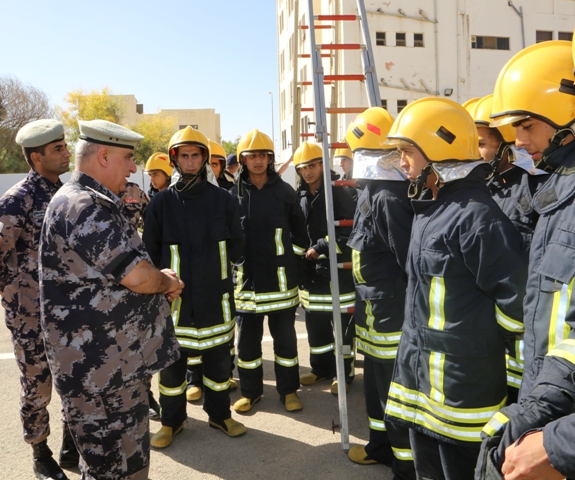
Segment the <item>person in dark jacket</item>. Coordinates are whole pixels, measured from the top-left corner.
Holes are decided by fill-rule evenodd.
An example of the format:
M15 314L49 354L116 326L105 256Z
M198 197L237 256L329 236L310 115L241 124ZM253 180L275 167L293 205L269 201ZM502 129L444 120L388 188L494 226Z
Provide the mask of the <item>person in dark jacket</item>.
M159 382L162 428L151 438L151 445L156 448L166 448L183 428L186 417L186 375L188 358L201 356L203 365L204 409L208 415L210 427L220 429L229 436L236 437L246 433L246 427L233 419L230 412L229 388L230 384L229 342L233 338L235 325L235 311L230 263L239 259L243 244L243 238L236 204L228 192L207 182L206 171L209 154L207 138L199 131L188 126L172 136L169 146L169 152L172 163L181 176L177 183L155 195L150 202L146 218L143 239L152 260L158 268L170 268L180 275L185 285L180 299L172 304L172 316L181 352L180 359L160 373Z
M407 289L406 261L410 238L413 213L407 192L409 183L404 173L399 166L400 156L397 149L385 145L387 135L393 123L391 115L382 107L372 107L356 117L349 125L346 140L352 149L354 157L354 175L361 186L353 227L348 244L352 248L353 270L356 291L355 318L358 350L364 355L364 378L365 400L369 426L369 442L366 446L352 445L347 455L353 462L364 465L379 463L391 466L397 480L415 480L413 456L409 440L409 429L383 420L404 318L405 293Z
M242 397L233 405L236 411L244 413L250 411L255 403L260 402L263 392L262 341L264 316L267 316L270 332L274 340L276 388L287 411L298 411L304 407L296 392L300 386L295 325L295 311L299 303L298 290L298 274L304 261L305 247L308 241L305 226L305 221L294 189L282 180L273 168L273 143L269 137L255 129L240 139L237 149L237 155L242 166L237 185L231 190L239 205L242 226L245 238L245 246L242 258L234 266L235 297L238 314L239 339L238 344L238 367Z
M298 192L301 207L305 217L308 236L308 248L305 255L307 266L306 279L300 290L300 295L305 314L306 327L310 349L310 358L311 372L300 376L301 385L311 385L327 379L333 379L330 393L338 395L338 383L336 377L336 364L333 322L333 311L329 254L329 244L323 174L323 154L320 145L307 142L303 142L294 153L293 163L301 180ZM354 379L354 360L355 354L353 318L352 314L355 297L355 292L351 270L340 269L338 273L339 296L340 304L346 390ZM330 186L332 190L334 219L338 221L352 220L355 209L355 202L349 192L343 187ZM346 245L352 225L341 225L335 227L336 236L337 262L344 265L351 263L351 249ZM336 180L340 177L331 171L332 180Z
M494 126L510 124L516 128L517 135L516 146L526 150L538 168L551 172L548 179L533 196L533 206L540 216L532 239L526 297L524 302L525 320L525 370L520 392L520 403L498 412L485 429L481 453L475 478L504 478L508 480L571 478L575 478L575 455L573 429L573 398L575 318L574 301L571 294L575 280L575 237L573 225L575 214L575 192L572 175L575 170L575 97L572 49L572 42L552 41L533 45L516 54L500 72L494 92L492 122Z
M528 255L533 234L539 215L532 205L532 198L536 191L547 179L546 172L536 169L524 150L517 149L513 146L516 137L515 128L510 125L504 125L497 127L490 127L493 99L493 94L468 102L464 105L474 119L478 131L479 151L484 161L488 162L493 168L492 176L487 183L493 198L523 237L523 249ZM508 404L515 403L518 397L524 366L523 352L524 348L524 341L522 336L507 345L507 359Z
M224 148L218 143L209 139L210 153L210 158L209 163L212 171L217 182L218 186L227 190L231 189L235 183L234 175L226 170L226 157Z
M429 97L416 100L401 111L388 135L388 144L401 150L401 164L411 182L410 193L415 214L407 263L408 282L404 323L386 410L386 421L408 426L417 476L422 478L472 480L479 452L481 430L494 413L505 405L507 393L506 383L505 343L523 332L522 311L526 270L521 236L490 196L485 180L490 168L479 156L477 131L473 119L463 107L447 99Z

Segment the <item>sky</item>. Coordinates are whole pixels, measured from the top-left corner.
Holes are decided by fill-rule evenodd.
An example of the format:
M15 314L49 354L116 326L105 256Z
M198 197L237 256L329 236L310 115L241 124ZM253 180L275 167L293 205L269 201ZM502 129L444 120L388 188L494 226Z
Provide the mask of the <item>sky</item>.
M134 94L146 113L155 113L160 109L214 108L220 115L222 139L231 141L255 128L272 136L272 94L276 148L279 143L279 129L276 0L166 0L162 1L108 0L85 1L57 0L53 2L34 0L3 0L1 9L0 76L12 76L45 92L54 105L65 106L64 98L69 91L81 88L88 91L110 87L112 94Z

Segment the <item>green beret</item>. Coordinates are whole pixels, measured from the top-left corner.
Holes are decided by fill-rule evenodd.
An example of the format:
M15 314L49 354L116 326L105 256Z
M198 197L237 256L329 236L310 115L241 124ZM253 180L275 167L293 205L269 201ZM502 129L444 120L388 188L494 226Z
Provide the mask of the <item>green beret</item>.
M25 148L34 148L46 145L55 142L64 140L64 128L61 122L54 119L42 119L31 122L27 124L19 130L16 136L16 143Z
M144 137L136 132L111 122L103 120L93 120L89 121L79 121L80 139L90 142L99 144L134 149Z

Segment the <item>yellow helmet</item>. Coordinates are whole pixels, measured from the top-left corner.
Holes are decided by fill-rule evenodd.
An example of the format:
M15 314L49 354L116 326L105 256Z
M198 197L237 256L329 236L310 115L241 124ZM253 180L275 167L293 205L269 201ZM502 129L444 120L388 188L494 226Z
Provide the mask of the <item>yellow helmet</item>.
M225 161L226 158L226 154L224 148L218 143L212 140L208 139L208 143L210 148L210 153L211 157L217 157L217 158Z
M270 137L256 129L254 129L240 138L237 148L237 156L239 161L241 159L242 153L254 151L263 151L269 153L273 156L274 152L274 144Z
M296 169L312 161L317 160L323 161L323 157L322 148L318 144L307 142L303 142L297 149L294 153L293 160L293 164Z
M337 157L346 157L350 159L353 159L353 155L350 149L348 148L339 148L335 150L334 154L334 158Z
M466 105L469 101L463 104L472 117L475 122L476 126L490 127L493 101L493 95L491 94L479 99L474 99L474 102ZM515 142L516 136L516 129L512 125L507 124L496 127L491 127L497 129L501 135L505 143L511 143Z
M368 149L373 150L392 148L386 144L386 137L393 123L393 119L389 113L383 107L371 107L361 113L349 124L345 139L352 152L358 149Z
M200 131L189 126L186 126L185 128L178 131L170 139L168 147L171 161L175 161L176 151L177 147L184 145L197 145L205 151L204 163L209 157L210 152L209 145L209 141L205 135Z
M455 102L444 98L426 97L417 100L406 106L400 113L389 132L387 145L397 147L402 145L411 144L417 147L429 161L436 162L454 160L460 161L481 160L478 148L478 133L472 118L465 108Z
M147 161L145 165L145 174L155 170L163 171L169 178L172 175L173 169L170 164L170 160L168 154L158 152L151 155Z
M572 42L556 40L539 43L522 50L511 58L500 72L494 90L492 119L491 127L509 124L531 117L537 118L551 125L557 129L571 125L575 120L575 88L573 83L575 79L573 71L574 64L572 46Z
M481 99L480 97L476 97L468 100L463 103L462 102L462 106L467 110L470 111L470 107Z

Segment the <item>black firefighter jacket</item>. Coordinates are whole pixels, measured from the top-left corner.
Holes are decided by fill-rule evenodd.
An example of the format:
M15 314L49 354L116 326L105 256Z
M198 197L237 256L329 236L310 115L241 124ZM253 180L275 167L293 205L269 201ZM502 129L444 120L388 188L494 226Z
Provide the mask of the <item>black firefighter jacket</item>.
M408 282L404 324L386 410L386 421L397 422L442 441L462 445L472 442L479 444L482 427L506 402L505 342L522 333L522 301L524 294L526 270L521 236L493 200L485 183L487 164L475 167L465 178L447 183L440 188L436 200L432 200L430 191L424 192L423 199L412 201L415 214L407 266Z
M260 190L248 181L247 169L241 175L242 195L238 196L239 186L234 186L230 191L239 204L240 218L245 240L242 258L234 266L235 299L237 311L249 314L262 314L296 307L299 303L298 288L298 281L303 265L307 237L304 219L295 190L274 172L270 172L267 182Z
M307 271L303 287L300 292L302 305L307 311L318 312L331 312L333 308L332 303L329 257L329 244L325 196L324 182L313 196L303 181L298 191L300 203L306 222L308 240L306 247L314 249L321 257L316 261L306 261ZM355 209L355 201L347 188L332 186L334 220L353 220ZM355 290L351 270L341 268L338 272L340 300L340 307L343 312L353 309L355 300ZM337 262L351 264L351 249L346 245L352 226L335 226ZM332 180L336 180L340 177L332 171Z
M235 318L231 264L240 258L243 245L243 237L236 203L228 191L213 185L204 179L192 187L189 191L181 193L176 190L175 185L157 193L150 202L146 215L143 239L154 265L159 269L172 268L185 284L181 296L172 303L172 315L178 340L183 349L204 350L227 344L234 334Z
M532 239L526 297L524 302L525 318L525 369L519 397L529 393L541 368L545 355L567 337L575 326L575 300L572 296L575 273L575 141L553 152L546 161L556 169L533 196L533 207L540 216Z
M406 263L412 225L413 211L408 196L409 181L373 180L359 180L361 188L354 220L354 227L347 244L353 249L353 271L356 289L356 300L355 315L357 343L358 350L378 362L395 359L400 339L404 316L405 294L407 287Z

